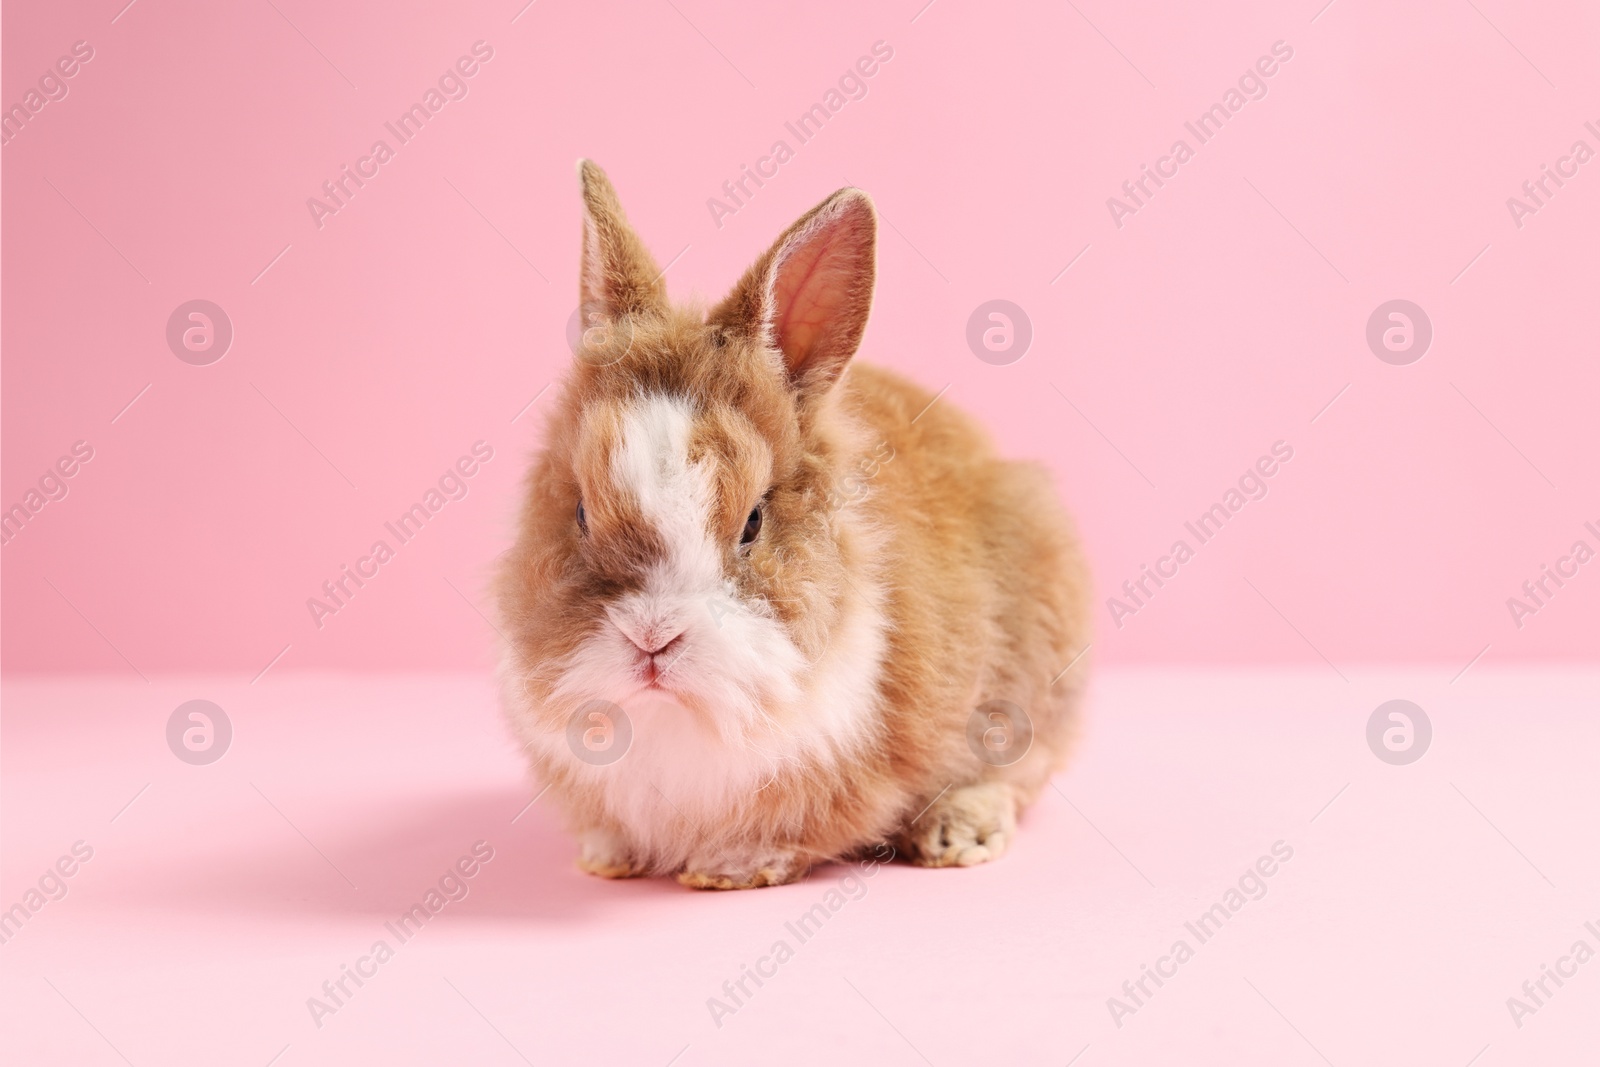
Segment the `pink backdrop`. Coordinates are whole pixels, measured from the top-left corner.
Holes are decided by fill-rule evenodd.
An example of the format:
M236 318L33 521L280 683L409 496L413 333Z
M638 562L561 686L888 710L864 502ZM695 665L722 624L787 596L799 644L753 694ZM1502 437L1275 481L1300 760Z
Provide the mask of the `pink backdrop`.
M953 1L786 6L694 0L628 5L509 0L431 5L100 1L6 5L2 106L12 110L4 152L4 509L53 494L4 545L4 665L10 671L130 671L474 667L490 661L483 583L507 535L522 458L538 437L543 390L562 369L579 242L574 160L586 154L606 167L677 293L719 294L789 220L841 184L866 188L881 208L880 285L863 355L905 371L988 421L1009 453L1048 462L1081 522L1099 581L1102 661L1438 661L1448 665L1593 657L1600 562L1580 566L1537 612L1515 621L1506 601L1581 540L1600 550L1600 479L1592 460L1597 390L1594 325L1600 161L1570 156L1576 141L1600 151L1600 13L1581 3L1305 3L973 5ZM494 455L342 611L315 624L306 603L481 440ZM1137 613L1114 622L1103 600L1159 557L1278 440L1294 455ZM1415 302L1432 322L1432 345L1408 366L1380 361L1365 336L1373 310L1395 298ZM1022 307L1034 334L1025 356L1002 366L979 360L965 338L974 308L996 298ZM221 361L192 366L168 346L168 318L191 299L220 306L234 333ZM881 41L891 54L806 144L786 130ZM782 139L793 155L731 214L706 203ZM316 218L306 203L347 165L377 170L339 210ZM464 57L423 129L404 144L387 129ZM1185 127L1242 83L1225 127L1204 143ZM1168 169L1163 185L1122 193L1143 165ZM362 164L380 138L394 157ZM1181 137L1193 158L1162 162Z

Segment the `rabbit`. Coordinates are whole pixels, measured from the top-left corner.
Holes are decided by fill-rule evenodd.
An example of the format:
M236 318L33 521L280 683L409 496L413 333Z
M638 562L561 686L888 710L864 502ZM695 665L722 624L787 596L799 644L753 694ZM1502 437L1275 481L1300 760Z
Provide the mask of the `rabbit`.
M1015 835L1018 815L1063 764L1074 735L1090 642L1089 586L1084 555L1044 468L1001 460L973 418L895 373L854 360L874 295L876 216L870 197L856 188L839 189L789 227L715 307L675 305L600 167L579 161L583 216L579 301L584 328L527 479L516 538L493 579L502 645L500 684L512 731L578 838L580 869L607 878L671 875L690 888L735 889L792 883L816 865L887 850L922 866L970 866L1000 857Z

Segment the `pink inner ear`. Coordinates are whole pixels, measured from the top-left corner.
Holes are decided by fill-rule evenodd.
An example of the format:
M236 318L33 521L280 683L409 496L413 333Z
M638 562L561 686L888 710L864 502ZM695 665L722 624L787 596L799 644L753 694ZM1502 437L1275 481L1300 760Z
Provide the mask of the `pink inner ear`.
M848 359L859 336L856 319L863 310L858 288L865 282L863 275L871 237L848 211L824 223L789 250L779 265L773 287L773 335L791 373L797 376L823 361Z
M804 369L832 315L838 311L845 284L841 269L843 257L832 255L840 242L831 227L785 257L774 286L776 313L774 323L775 338L792 373Z

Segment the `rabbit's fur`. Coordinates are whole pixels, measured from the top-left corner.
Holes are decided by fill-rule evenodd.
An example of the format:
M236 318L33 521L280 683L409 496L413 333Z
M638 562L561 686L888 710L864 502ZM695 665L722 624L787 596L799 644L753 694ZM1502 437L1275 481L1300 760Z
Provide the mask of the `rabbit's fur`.
M740 888L791 882L813 866L887 841L924 866L967 865L999 857L1015 831L1016 816L1065 760L1085 675L1089 628L1087 572L1078 544L1043 469L998 459L983 431L953 403L878 367L853 362L874 292L876 214L864 192L842 188L793 224L709 313L669 304L656 263L630 228L606 175L586 161L579 168L585 213L580 292L587 329L527 481L518 537L498 572L505 707L528 756L579 837L583 869L609 877L669 873L691 887Z

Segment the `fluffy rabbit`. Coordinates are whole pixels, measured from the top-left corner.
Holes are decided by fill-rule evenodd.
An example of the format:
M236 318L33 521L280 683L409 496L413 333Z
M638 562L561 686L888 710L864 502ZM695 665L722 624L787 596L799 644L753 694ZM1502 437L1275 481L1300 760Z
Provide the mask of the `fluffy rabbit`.
M657 265L632 231L602 170L579 163L584 214L580 288L584 335L528 478L517 540L497 574L504 702L518 738L580 841L579 866L605 878L672 874L686 886L729 889L790 883L815 865L888 843L922 866L972 865L1000 856L1015 832L1017 815L1066 758L1090 642L1087 575L1079 547L1044 470L998 459L982 430L952 404L890 372L852 361L866 327L874 285L876 220L870 198L852 187L839 190L793 224L711 311L669 304Z

